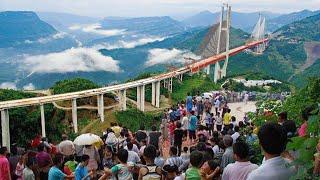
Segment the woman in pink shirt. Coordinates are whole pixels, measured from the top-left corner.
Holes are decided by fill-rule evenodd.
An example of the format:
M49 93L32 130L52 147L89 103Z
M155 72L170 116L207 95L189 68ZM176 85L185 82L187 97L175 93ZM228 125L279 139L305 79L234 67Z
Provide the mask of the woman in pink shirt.
M0 180L11 180L10 169L9 161L8 160L6 156L8 153L8 151L6 147L1 147L0 150Z
M311 107L309 107L305 109L302 113L302 118L304 122L300 127L298 130L298 135L301 137L303 137L307 135L307 126L308 128L307 122L310 115L310 112L314 109Z

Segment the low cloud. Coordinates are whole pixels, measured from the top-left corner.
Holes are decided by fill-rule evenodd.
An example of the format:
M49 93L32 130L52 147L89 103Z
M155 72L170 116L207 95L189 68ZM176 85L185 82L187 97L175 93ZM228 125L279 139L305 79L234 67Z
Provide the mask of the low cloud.
M16 90L17 88L16 83L12 82L4 82L0 84L0 89L11 89Z
M166 39L166 37L147 37L143 38L131 41L125 41L121 40L116 43L113 44L105 43L98 44L93 47L96 49L105 49L110 50L115 49L126 48L124 49L135 48L137 46L139 46L154 42L158 41L162 41Z
M35 73L62 73L82 71L83 72L101 71L114 72L120 72L120 67L118 66L118 62L111 57L102 55L99 51L91 48L73 48L57 53L51 53L43 55L30 56L25 58L23 66L26 70L30 72L30 74Z
M173 48L175 49L164 49L157 48L149 50L149 52L148 59L145 64L147 67L159 64L178 63L185 63L185 58L199 59L201 57L196 56L196 55L188 51L180 50Z
M82 30L84 32L95 34L96 34L109 37L109 36L113 36L125 34L126 29L102 29L102 28L100 23L94 23L96 24L79 25L73 25L68 28L68 29L73 31L78 30Z
M45 44L51 41L59 39L62 39L67 36L67 33L63 32L58 32L60 33L57 33L47 37L40 38L34 41L29 40L25 40L24 42L25 44L29 44L38 43Z
M24 86L23 85L23 90L28 90L26 91L35 90L36 89L34 85L31 83L28 84Z

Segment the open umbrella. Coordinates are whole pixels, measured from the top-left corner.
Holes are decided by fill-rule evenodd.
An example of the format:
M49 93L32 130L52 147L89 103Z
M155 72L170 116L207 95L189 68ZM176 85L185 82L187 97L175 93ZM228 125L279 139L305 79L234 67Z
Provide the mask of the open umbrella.
M103 143L102 139L98 136L94 134L88 133L84 134L83 134L79 136L74 140L74 144L81 146L86 145L92 145L103 144Z

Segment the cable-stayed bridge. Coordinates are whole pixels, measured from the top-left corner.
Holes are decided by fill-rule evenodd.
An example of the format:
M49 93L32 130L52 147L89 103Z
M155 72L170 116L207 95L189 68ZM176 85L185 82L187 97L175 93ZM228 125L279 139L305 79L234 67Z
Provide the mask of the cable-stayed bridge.
M160 86L163 86L172 92L173 78L177 78L181 81L183 81L183 75L187 73L195 73L204 70L209 74L211 65L215 65L214 78L215 81L226 76L228 61L229 57L248 49L252 49L257 53L262 53L265 49L265 45L268 40L264 34L265 19L260 18L252 34L252 41L241 46L229 50L230 39L229 36L230 32L231 16L231 6L224 4L221 8L221 12L220 21L210 29L202 45L203 46L202 59L186 65L180 68L155 76L130 82L105 87L101 88L82 91L63 94L15 100L0 102L2 137L2 145L7 146L10 150L9 109L20 107L33 106L39 106L41 114L41 124L42 136L46 137L44 104L54 103L54 102L67 100L72 101L72 117L74 132L78 133L77 104L77 100L86 97L97 97L97 101L98 113L101 121L105 121L104 110L104 94L111 92L117 92L119 96L119 106L121 110L126 110L127 106L126 90L136 88L137 94L137 109L144 111L145 109L145 86L151 84L152 86L152 105L158 108L160 107ZM221 62L225 61L221 69L219 62Z

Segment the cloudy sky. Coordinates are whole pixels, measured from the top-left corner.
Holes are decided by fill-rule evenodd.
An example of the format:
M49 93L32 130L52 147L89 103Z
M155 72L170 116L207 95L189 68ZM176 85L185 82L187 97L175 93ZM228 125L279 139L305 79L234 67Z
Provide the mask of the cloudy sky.
M320 0L223 0L225 1L219 0L0 0L0 11L9 10L28 10L39 11L62 12L66 12L70 13L96 17L117 16L124 16L128 17L141 16L169 15L174 16L187 16L204 10L217 11L222 2L227 2L231 4L234 10L243 12L270 11L280 13L286 13L306 9L315 10L320 8Z

